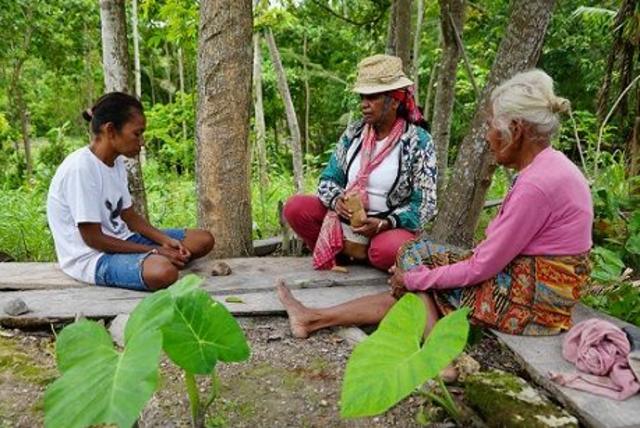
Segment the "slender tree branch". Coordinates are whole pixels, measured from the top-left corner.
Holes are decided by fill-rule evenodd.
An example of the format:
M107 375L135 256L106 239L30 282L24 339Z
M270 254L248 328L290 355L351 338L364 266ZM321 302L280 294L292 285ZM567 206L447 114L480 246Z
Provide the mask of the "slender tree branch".
M386 11L386 8L384 8L380 11L379 15L371 20L358 22L342 15L336 12L330 7L325 4L319 0L314 0L313 3L330 14L346 22L356 26L366 26L374 24L380 21L383 17Z

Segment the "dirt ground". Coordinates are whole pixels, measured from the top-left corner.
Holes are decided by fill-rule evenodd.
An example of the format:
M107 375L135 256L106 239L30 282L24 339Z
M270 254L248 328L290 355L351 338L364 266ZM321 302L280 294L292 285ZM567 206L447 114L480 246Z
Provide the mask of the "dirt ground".
M288 321L283 317L257 317L239 319L251 345L252 354L249 362L238 364L221 364L218 368L222 386L220 397L211 408L206 421L207 427L400 427L417 426L416 417L422 403L419 397L411 397L380 417L344 421L339 418L339 400L342 377L352 346L332 330L322 331L305 340L294 339L289 332ZM57 376L52 335L48 332L25 333L13 330L0 330L0 427L37 427L43 425L43 396L46 385ZM180 371L165 358L162 363L160 388L149 402L139 421L139 427L190 427L189 405ZM520 369L508 352L490 337L483 336L468 350L485 368L495 367L518 373ZM426 411L431 413L432 426L453 426L439 409L426 405ZM200 379L202 388L208 386L209 378Z

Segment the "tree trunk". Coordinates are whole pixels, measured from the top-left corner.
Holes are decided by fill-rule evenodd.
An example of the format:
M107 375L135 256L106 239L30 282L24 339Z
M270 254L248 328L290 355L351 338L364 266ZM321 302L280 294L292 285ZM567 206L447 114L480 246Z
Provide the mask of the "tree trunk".
M542 0L535 2L524 0L513 0L509 24L499 48L480 100L477 105L470 131L462 142L451 179L444 192L440 193L443 201L432 232L435 239L461 246L470 246L473 240L473 236L495 166L485 142L486 124L486 106L492 91L500 82L519 72L535 66L542 48L545 33L555 5L555 0Z
M439 68L435 98L431 133L436 147L436 155L438 171L438 194L441 195L445 184L453 109L455 97L456 71L461 54L461 50L456 40L455 30L452 25L452 20L458 29L463 28L465 0L439 0L440 6L440 14L442 50L442 55Z
M20 109L20 115L21 131L23 139L23 143L25 155L26 173L27 180L32 177L33 169L33 165L31 149L31 143L29 134L30 122L30 115L25 104L21 102Z
M171 54L168 42L164 42L164 47L166 59L166 65L165 69L167 82L166 89L168 94L168 98L169 104L173 103L173 89L174 87L172 82L171 65Z
M132 30L134 53L134 59L135 93L138 98L141 98L141 69L140 64L139 41L140 38L138 28L138 7L137 0L132 0Z
M181 47L178 47L178 63L179 85L179 89L181 94L180 98L182 111L184 112L185 108L185 85L184 72L183 55L183 51ZM182 123L182 127L183 139L186 140L187 138L187 125L185 120L183 118Z
M128 55L125 8L125 0L100 0L100 10L101 18L103 63L105 87L106 92L118 91L129 92L129 59ZM147 206L144 185L139 157L133 159L126 159L130 192L133 198L133 208L140 214L147 218Z
M410 74L411 70L411 0L394 0L390 14L388 31L387 54L397 56L401 58L403 63L403 67L406 74Z
M597 114L598 122L602 123L609 110L609 95L614 72L615 62L619 59L622 49L624 34L624 22L634 14L636 0L623 0L623 1L615 17L612 27L615 31L613 38L612 46L607 61L603 82L598 92L597 101ZM625 86L620 85L620 92L624 90Z
M252 254L252 226L250 188L250 153L248 137L251 105L252 39L252 0L202 0L200 4L197 75L198 103L196 125L197 157L196 163L199 225L213 233L216 239L214 254L218 257L246 256Z
M423 115L425 119L431 123L431 108L434 89L434 85L436 80L437 73L439 68L439 63L437 59L433 63L430 73L425 100L423 107Z
M293 160L294 182L297 193L302 193L304 189L302 153L300 129L290 93L284 68L281 61L279 52L271 29L266 29L266 38L277 78L278 86L280 92L284 103L287 121L291 139L291 147Z
M304 35L303 46L303 53L304 59L303 70L303 74L305 93L305 110L304 127L304 131L305 153L310 153L309 123L310 105L310 94L309 79L307 67L307 60L308 62L307 53L307 36L306 31Z
M397 0L393 0L390 8L387 32L387 41L385 51L386 55L396 55L396 22L397 14L396 10L399 6Z
M258 170L261 206L262 215L263 221L266 217L265 208L265 193L268 184L267 179L266 134L266 128L264 116L264 112L262 86L262 60L260 44L260 34L256 32L253 36L254 57L253 60L253 76L254 98L255 127L256 141L255 145L258 159Z
M424 14L424 0L418 0L417 5L417 13L415 30L414 34L413 53L413 61L412 74L411 74L415 84L415 99L418 100L419 98L419 76L420 54L420 50L422 30Z

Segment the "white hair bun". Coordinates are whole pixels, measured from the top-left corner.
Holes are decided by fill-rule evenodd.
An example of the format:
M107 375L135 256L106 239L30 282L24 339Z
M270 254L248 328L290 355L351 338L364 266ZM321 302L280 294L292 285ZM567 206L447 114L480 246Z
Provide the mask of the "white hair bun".
M571 107L570 101L567 99L559 97L554 97L550 102L550 108L553 113L568 113Z

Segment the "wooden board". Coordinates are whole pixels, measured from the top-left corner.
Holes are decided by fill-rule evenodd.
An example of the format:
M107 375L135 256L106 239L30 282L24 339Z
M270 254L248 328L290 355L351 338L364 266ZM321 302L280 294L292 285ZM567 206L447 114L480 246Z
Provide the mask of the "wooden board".
M117 315L130 313L135 307L149 293L99 287L89 287L82 289L74 288L59 290L41 290L8 292L0 293L0 307L13 298L20 297L32 311L16 318L0 312L0 325L9 328L25 328L54 323L71 321L80 316L91 318L112 318ZM279 301L273 288L253 291L241 290L237 293L231 293L227 290L221 294L210 290L211 295L226 306L233 314L247 316L281 314L284 310ZM335 305L356 298L389 290L387 285L355 285L334 287L321 286L294 290L295 296L306 305L313 307L325 307ZM230 296L241 299L242 303L233 303L224 301Z
M640 395L636 395L624 401L618 401L561 386L549 380L548 375L549 371L572 373L577 370L574 365L563 359L561 351L564 335L545 337L537 337L515 336L502 333L494 332L501 342L511 349L516 355L533 380L547 390L574 413L585 426L600 428L623 428L640 427ZM578 305L574 310L573 315L574 323L590 318L601 318L606 319L621 327L631 326L624 322L592 310L582 305Z
M326 271L316 271L312 269L311 259L307 257L256 257L223 260L231 266L232 275L224 277L210 277L211 269L214 260L210 259L197 260L181 274L195 273L206 279L206 289L233 289L245 285L249 289L271 287L275 278L282 277L288 282L302 285L307 284L339 285L345 278L349 284L384 284L388 274L365 266L348 266L349 274ZM62 273L55 263L0 263L0 291L50 289L85 288L93 286L74 280Z

